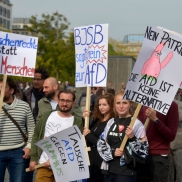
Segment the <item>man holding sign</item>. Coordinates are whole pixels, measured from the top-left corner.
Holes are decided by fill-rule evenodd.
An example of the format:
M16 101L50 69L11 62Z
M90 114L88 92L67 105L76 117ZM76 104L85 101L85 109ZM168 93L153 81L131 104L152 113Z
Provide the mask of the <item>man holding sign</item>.
M74 104L75 100L75 95L72 91L68 90L63 90L65 91L60 91L58 95L59 100L58 105L59 110L57 111L50 112L46 113L42 116L40 121L37 123L32 140L32 150L31 155L30 170L34 170L37 163L44 163L45 167L40 168L37 170L36 181L37 182L44 182L48 180L54 182L55 180L52 170L52 169L49 168L50 166L49 160L47 154L41 150L41 149L36 146L35 145L36 142L41 141L40 140L56 133L74 125L77 125L82 132L83 127L82 126L82 122L81 118L79 118L72 116L70 112Z
M139 119L144 123L147 117L149 118L145 124L147 137L149 144L149 155L147 158L146 163L141 170L141 178L137 181L142 182L165 182L167 181L169 166L169 162L170 142L174 140L178 126L179 118L178 109L177 104L173 102L177 90L181 81L182 73L180 69L182 67L181 56L177 50L177 48L182 41L182 37L179 36L166 29L148 26L146 30L144 39L141 50L126 87L124 98L139 103L140 109L143 104L144 106L139 115ZM168 74L170 73L176 73L174 74Z
M170 142L174 140L177 130L179 120L178 107L176 103L174 102L173 101L168 112L166 116L152 109L145 107L143 107L143 109L139 116L139 118L142 122L146 122L145 121L148 116L150 120L149 126L147 128L146 132L149 144L149 155L147 158L146 164L142 166L141 171L141 173L139 181L151 182L165 182L167 181L169 166L169 158L170 146Z

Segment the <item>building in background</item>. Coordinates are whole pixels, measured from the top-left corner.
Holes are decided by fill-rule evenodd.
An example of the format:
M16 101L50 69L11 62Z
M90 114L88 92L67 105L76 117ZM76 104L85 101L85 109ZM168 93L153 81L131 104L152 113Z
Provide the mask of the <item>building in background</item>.
M107 80L107 84L110 80L111 81L116 92L117 93L121 88L121 83L123 82L127 83L129 79L133 68L136 61L136 59L134 57L130 56L109 56L108 59L108 67Z
M130 35L125 35L123 41L117 44L116 48L115 46L116 52L121 52L125 55L127 56L131 56L135 58L136 60L137 58L141 48L144 37L144 35L142 34L128 34Z
M12 22L12 5L9 0L0 0L0 30L2 31L11 30Z
M32 33L27 30L28 29L26 28L31 26L30 22L30 18L13 18L12 27L12 32L17 34L28 35L32 35Z

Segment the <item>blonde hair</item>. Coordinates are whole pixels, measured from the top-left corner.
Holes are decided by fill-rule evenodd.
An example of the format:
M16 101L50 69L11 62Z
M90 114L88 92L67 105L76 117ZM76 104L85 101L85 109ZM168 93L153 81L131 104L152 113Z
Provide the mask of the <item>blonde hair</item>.
M116 118L117 116L118 118L118 113L117 113L115 108L116 102L116 97L119 96L124 96L124 90L121 90L115 95L114 100L114 105L113 110ZM130 106L129 113L131 115L133 115L133 111L132 108L133 102L129 100L126 101L130 102L131 108Z

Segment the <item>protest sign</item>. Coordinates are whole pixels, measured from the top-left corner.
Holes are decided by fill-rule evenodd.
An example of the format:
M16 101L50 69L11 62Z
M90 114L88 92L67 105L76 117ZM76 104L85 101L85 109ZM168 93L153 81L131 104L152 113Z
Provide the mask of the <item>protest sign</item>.
M172 34L172 31L165 29L153 27L148 26L146 30L144 39L141 50L138 57L133 69L126 87L124 95L124 99L131 100L154 109L165 115L166 115L177 91L181 82L182 74L181 70L182 64L182 37L176 34Z
M78 180L82 179L89 178L89 172L87 160L86 156L86 152L84 147L84 143L81 132L80 131L76 125L61 131L42 140L36 143L36 145L46 152L50 161L51 167L53 171L56 181L60 181L65 182Z
M17 76L28 77L33 77L35 68L36 58L37 51L38 39L37 37L26 36L22 35L9 33L5 32L0 32L0 74Z
M78 27L74 28L75 49L76 55L75 54L76 64L76 73L75 77L76 87L97 86L106 86L107 76L108 54L108 24L96 24L98 25L93 25L81 27Z
M182 89L182 83L181 81L179 88Z

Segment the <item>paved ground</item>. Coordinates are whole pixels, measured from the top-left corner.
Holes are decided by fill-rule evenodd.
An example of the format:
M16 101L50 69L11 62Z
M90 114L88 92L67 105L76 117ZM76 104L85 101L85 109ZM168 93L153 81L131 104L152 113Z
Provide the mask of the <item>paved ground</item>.
M9 182L9 175L7 170L6 172L5 178L4 182Z

